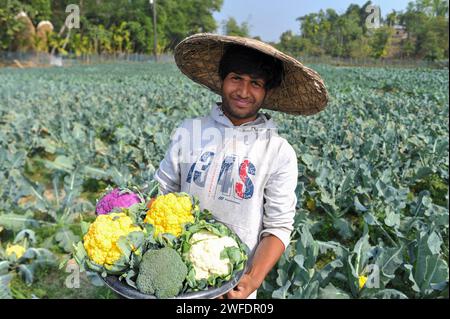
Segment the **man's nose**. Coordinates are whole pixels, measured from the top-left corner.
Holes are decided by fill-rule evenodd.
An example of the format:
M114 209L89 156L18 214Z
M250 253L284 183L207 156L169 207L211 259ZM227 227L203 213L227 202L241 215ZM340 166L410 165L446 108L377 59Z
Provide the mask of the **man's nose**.
M237 92L240 98L244 99L248 97L249 95L249 87L250 83L247 81L241 81Z

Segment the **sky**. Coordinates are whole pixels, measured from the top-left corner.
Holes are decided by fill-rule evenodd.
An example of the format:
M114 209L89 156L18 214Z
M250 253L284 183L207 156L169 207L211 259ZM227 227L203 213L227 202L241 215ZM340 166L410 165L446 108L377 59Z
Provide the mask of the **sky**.
M361 6L365 4L367 0L278 0L274 1L268 0L225 0L220 12L216 12L214 16L217 21L219 26L218 33L223 34L222 22L230 17L234 17L239 24L246 21L250 24L250 36L260 36L263 41L272 42L278 42L281 35L284 31L292 30L294 34L300 34L300 24L296 19L301 16L311 13L317 13L321 9L333 8L336 12L340 14L344 13L350 4L357 4ZM393 10L400 11L404 11L411 0L372 0L372 4L380 6L382 17Z

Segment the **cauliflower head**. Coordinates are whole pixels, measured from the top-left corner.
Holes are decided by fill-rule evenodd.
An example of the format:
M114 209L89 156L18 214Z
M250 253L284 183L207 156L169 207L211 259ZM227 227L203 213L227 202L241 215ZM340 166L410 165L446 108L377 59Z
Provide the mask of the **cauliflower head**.
M186 195L177 195L173 193L168 193L170 194L158 196L151 204L150 209L147 213L144 222L154 225L154 235L156 236L163 233L168 233L178 237L181 233L183 229L183 225L194 221L193 209L193 205L190 197Z
M15 254L16 258L16 259L20 259L24 254L26 250L27 249L23 246L17 244L13 245L11 245L9 244L6 249L6 255L9 257Z
M191 247L187 258L192 264L195 271L195 280L207 279L211 275L226 275L230 273L231 267L231 261L227 258L221 259L221 254L224 249L228 247L239 247L237 243L233 238L226 236L220 237L208 231L204 230L192 235L189 241Z
M134 193L130 191L122 192L119 188L115 188L110 192L103 196L98 202L96 206L96 211L98 215L107 214L111 212L117 208L128 208L133 205L141 202L141 199Z
M132 232L142 231L140 227L133 225L132 219L124 213L112 213L107 215L99 215L89 228L83 239L84 248L90 260L101 266L111 266L122 257L122 253L117 244L120 237L125 236Z

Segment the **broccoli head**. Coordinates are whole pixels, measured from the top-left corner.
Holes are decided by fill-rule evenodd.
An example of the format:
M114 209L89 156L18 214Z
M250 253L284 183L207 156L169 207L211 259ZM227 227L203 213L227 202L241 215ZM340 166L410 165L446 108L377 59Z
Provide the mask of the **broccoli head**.
M183 282L187 275L188 270L181 257L174 249L167 247L157 250L150 250L145 253L141 262L136 283L139 290L143 293L155 295L158 298L170 298L178 295L183 286Z

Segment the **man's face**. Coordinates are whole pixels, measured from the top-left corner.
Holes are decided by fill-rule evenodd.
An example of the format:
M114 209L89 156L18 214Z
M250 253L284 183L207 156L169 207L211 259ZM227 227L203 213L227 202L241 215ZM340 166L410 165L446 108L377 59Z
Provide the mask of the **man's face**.
M264 79L251 77L250 75L231 72L225 77L222 88L222 109L225 114L232 122L236 126L255 120L266 96L265 81Z

